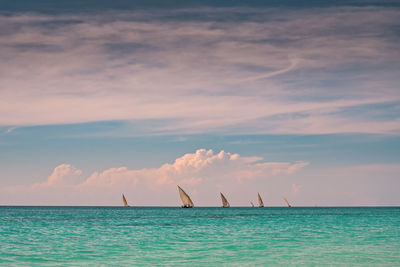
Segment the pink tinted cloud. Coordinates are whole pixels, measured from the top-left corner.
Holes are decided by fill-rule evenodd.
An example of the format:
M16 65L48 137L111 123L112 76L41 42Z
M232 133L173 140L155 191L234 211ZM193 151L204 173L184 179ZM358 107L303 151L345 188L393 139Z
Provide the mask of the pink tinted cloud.
M29 186L14 186L1 189L1 202L8 203L15 201L19 203L42 204L46 205L50 203L81 205L90 204L99 205L119 205L119 196L123 191L127 196L132 195L148 196L140 203L147 205L177 205L176 192L176 185L184 186L188 190L196 193L199 200L208 198L210 193L225 185L240 188L244 183L240 178L263 180L273 176L280 176L292 175L308 164L300 161L293 164L287 162L257 163L261 158L255 157L240 157L240 155L222 151L215 153L211 150L200 149L193 153L188 153L177 159L172 163L167 163L157 168L130 170L125 167L111 168L101 172L95 172L85 179L81 179L82 172L69 164L62 164L56 167L46 181ZM151 194L161 198L165 196L165 202L157 203L152 199ZM59 199L56 195L64 197Z
M278 16L274 10L248 9L234 12L248 12L268 17L268 23L254 20L223 23L212 21L172 21L130 20L132 14L122 13L108 14L113 20L103 20L101 16L77 16L67 15L53 16L31 15L0 16L0 24L15 30L0 36L1 59L0 64L0 125L34 125L75 123L110 120L170 120L167 125L151 128L150 132L168 132L195 133L234 128L243 133L281 133L314 134L359 132L364 133L391 133L400 131L399 119L386 119L369 116L339 115L339 111L368 104L383 104L400 100L397 87L392 84L398 84L396 69L388 64L400 58L392 38L382 38L381 33L392 25L396 25L399 15L397 10L361 8L323 9L316 12L307 11L282 13ZM350 65L380 67L391 77L378 76L376 72L364 73L350 88L337 86L332 90L307 83L314 80L342 82L344 73L338 76L334 72ZM38 22L54 22L76 20L81 23L57 23L58 27L52 28L40 27ZM217 9L203 11L224 14L233 10ZM314 70L327 70L315 76ZM274 120L273 116L281 116L279 121ZM288 20L282 20L280 16L288 16ZM357 30L364 34L352 34Z
M79 182L79 178L82 173L82 171L77 169L73 166L69 164L61 164L55 168L52 174L48 177L47 181L40 183L34 184L33 187L38 187L57 186L74 185L78 183Z

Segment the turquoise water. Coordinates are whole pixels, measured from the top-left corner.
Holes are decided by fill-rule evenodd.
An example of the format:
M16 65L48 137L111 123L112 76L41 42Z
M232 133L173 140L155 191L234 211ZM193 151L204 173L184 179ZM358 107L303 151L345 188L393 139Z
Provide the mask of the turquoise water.
M185 265L202 266L225 265L285 265L289 264L306 265L376 265L400 266L400 208L228 208L195 208L191 209L144 207L121 208L117 207L0 207L0 266L19 265L37 266L50 265Z

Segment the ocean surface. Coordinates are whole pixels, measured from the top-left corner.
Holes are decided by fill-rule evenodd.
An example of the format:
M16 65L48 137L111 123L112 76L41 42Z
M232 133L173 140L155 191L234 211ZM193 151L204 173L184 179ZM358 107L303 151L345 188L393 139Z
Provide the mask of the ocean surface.
M224 265L229 266L293 265L400 266L400 207L364 208L227 208L196 208L190 209L155 207L13 207L1 206L0 211L0 266L90 265L110 265L119 266L158 265L177 266L181 265L204 266Z

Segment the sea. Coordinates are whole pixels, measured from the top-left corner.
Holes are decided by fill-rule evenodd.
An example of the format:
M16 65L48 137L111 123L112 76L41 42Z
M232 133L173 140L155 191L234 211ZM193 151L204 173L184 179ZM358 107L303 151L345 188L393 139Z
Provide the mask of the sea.
M0 206L0 266L184 266L284 266L291 265L314 266L400 266L400 207L346 207L240 208L197 207L190 209L170 207L46 207Z

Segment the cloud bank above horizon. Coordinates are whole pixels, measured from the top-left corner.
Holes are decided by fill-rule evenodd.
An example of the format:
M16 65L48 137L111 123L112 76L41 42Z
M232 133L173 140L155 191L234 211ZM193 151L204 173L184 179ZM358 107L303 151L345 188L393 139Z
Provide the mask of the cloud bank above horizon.
M100 172L95 172L87 177L83 177L82 171L69 164L62 164L56 167L47 180L30 185L11 186L0 188L0 204L56 205L122 205L120 197L123 192L131 201L132 205L159 206L175 206L180 204L177 192L177 185L184 187L190 192L197 205L216 205L215 196L220 190L227 192L235 192L247 187L248 180L264 180L275 176L282 177L294 174L307 166L307 162L299 161L294 163L284 162L265 162L259 157L241 157L237 154L221 151L215 154L212 150L199 149L194 153L188 153L177 159L171 164L167 163L157 168L131 170L126 167L110 168ZM238 203L242 205L248 205L248 200L246 196L245 200L241 197L233 198ZM293 194L296 195L300 191L301 186L293 185Z
M32 125L67 124L107 121L143 122L157 121L145 131L154 134L220 132L246 134L310 134L357 133L400 134L400 93L398 89L400 64L399 35L395 30L399 25L400 10L382 7L332 7L309 10L305 9L296 10L262 7L258 8L220 8L139 10L130 12L116 11L91 14L60 14L20 13L1 15L0 56L0 125L13 127Z

